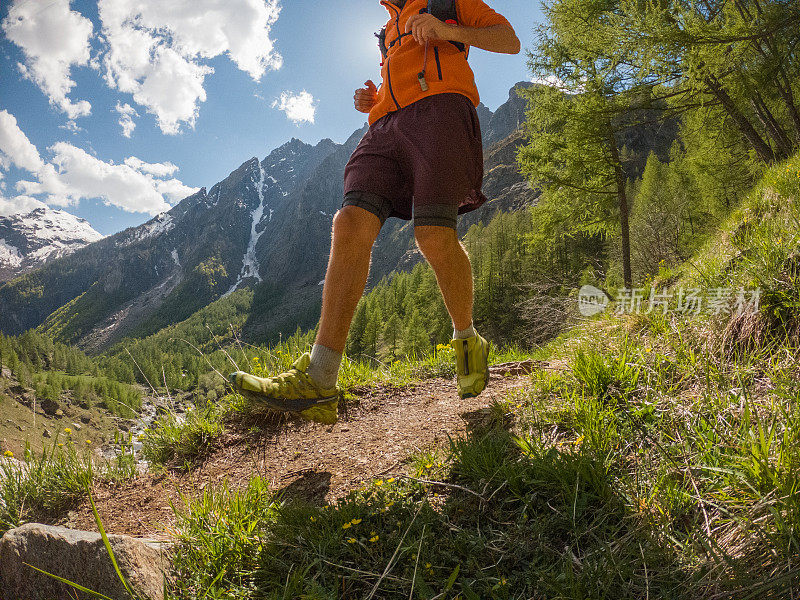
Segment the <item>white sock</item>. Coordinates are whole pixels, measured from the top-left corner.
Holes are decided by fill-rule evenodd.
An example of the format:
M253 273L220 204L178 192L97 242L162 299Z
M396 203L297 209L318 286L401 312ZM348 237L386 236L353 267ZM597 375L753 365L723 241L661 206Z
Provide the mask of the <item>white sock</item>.
M338 374L342 359L343 354L319 344L314 344L312 348L310 362L308 369L308 375L320 386L327 389L332 388L336 385Z
M454 328L453 339L464 339L476 336L477 333L472 322L469 327L463 330L459 330Z

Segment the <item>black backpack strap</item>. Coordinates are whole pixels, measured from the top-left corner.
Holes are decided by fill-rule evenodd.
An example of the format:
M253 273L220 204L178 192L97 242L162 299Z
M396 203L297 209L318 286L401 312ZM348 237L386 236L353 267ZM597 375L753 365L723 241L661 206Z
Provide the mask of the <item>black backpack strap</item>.
M459 24L460 22L456 5L456 0L428 0L427 12L444 22ZM466 47L463 43L450 41L460 52L466 52Z
M386 43L386 29L384 26L379 33L375 33L375 35L378 39L378 45L382 56L384 60L387 58L388 53L388 49Z

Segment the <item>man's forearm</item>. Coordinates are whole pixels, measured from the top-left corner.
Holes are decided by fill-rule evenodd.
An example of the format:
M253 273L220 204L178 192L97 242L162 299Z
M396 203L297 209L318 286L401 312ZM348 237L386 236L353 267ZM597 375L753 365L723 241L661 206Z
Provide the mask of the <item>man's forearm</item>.
M519 54L521 44L512 27L503 24L482 28L475 28L463 26L452 26L452 35L448 36L448 40L462 43L492 52L511 54Z

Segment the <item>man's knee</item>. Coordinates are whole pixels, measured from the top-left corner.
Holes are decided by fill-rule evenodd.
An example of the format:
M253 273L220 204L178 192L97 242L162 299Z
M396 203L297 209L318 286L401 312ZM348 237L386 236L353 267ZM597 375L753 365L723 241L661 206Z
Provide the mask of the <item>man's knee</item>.
M446 257L459 250L460 246L456 230L450 227L434 226L416 226L414 229L415 239L420 250L426 258L435 260L441 257Z
M344 206L334 215L332 227L333 240L335 244L357 247L367 246L371 247L377 237L380 227L380 221L377 216L359 207L353 206Z

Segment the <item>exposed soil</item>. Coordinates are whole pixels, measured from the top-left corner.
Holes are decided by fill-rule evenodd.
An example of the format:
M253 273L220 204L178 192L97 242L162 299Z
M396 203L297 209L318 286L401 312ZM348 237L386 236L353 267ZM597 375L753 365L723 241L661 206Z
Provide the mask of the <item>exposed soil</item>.
M479 397L463 400L458 397L454 380L430 379L409 387L373 387L355 391L357 401L348 403L348 410L335 425L328 427L297 420L277 424L268 420L229 423L224 434L210 453L189 471L170 470L158 475L149 473L119 485L101 484L94 489L94 498L105 527L109 532L162 539L172 537L175 518L170 503L182 505L181 496L196 497L208 486L215 487L226 480L233 489L245 485L252 476L259 475L268 480L273 489L315 502L330 502L361 486L365 481L405 472L404 463L413 452L445 445L449 436L457 435L492 418L491 404L513 390L525 388L529 381L527 376L532 364L493 367L489 386ZM87 502L71 512L63 524L75 529L96 530L96 524Z

